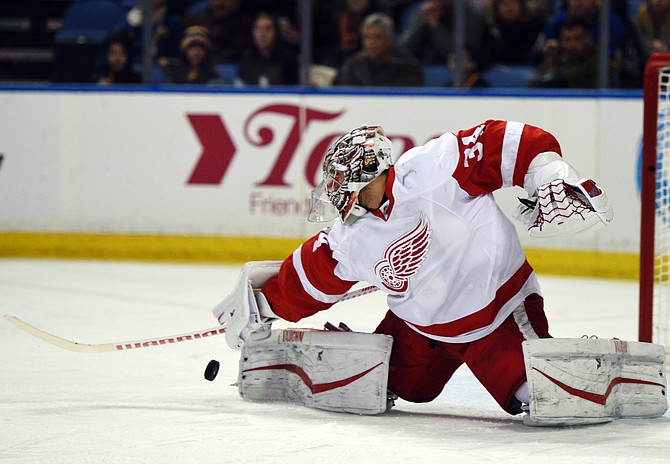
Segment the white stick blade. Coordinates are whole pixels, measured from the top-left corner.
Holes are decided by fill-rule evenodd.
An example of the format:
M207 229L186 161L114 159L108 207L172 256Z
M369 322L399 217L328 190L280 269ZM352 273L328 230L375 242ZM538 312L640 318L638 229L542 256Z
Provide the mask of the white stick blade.
M37 338L66 350L77 352L84 352L88 351L97 352L106 352L117 351L117 348L112 344L93 345L80 343L68 340L49 333L37 328L14 316L8 315L4 315L6 320L27 333Z
M121 351L180 343L185 341L196 340L225 333L226 328L219 326L207 329L198 330L193 332L177 335L164 336L151 339L147 339L119 342L115 342L96 344L89 344L68 340L57 336L37 328L30 324L14 316L8 315L4 315L6 320L27 333L37 338L63 349L76 352L110 352Z

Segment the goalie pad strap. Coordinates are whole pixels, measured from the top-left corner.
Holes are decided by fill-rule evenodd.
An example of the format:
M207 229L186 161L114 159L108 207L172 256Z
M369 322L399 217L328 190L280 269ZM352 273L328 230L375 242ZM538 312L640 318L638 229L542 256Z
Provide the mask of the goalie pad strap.
M523 342L530 398L529 415L523 421L530 425L577 425L606 422L619 418L645 418L661 416L667 409L665 370L664 363L665 355L663 346L656 344L604 339L536 339Z
M310 407L332 411L360 414L378 414L387 411L387 396L388 368L393 337L379 334L301 329L273 330L267 339L250 339L244 346L241 354L237 386L240 395L247 400L266 401L284 401L297 403Z

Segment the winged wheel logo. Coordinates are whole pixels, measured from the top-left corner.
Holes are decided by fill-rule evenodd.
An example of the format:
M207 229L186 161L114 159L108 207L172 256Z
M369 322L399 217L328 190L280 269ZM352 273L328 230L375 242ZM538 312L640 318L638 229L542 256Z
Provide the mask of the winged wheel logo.
M391 243L385 250L383 259L375 264L374 271L384 286L394 292L404 293L408 290L410 277L414 276L419 270L425 259L431 240L432 231L426 216L421 214L418 224L412 229Z

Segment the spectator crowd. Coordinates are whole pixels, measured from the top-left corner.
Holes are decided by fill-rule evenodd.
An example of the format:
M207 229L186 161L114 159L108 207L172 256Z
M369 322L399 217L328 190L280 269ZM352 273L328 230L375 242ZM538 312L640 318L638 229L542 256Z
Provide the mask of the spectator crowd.
M311 2L311 40L312 86L424 86L425 67L443 67L452 71L441 85L468 88L498 86L486 75L487 70L501 66L530 70L527 87L598 88L599 56L598 51L600 19L599 0L464 0L464 54L461 64L462 78L460 82L453 81L456 70L454 35L454 0L352 0L316 1ZM158 82L186 84L282 86L299 84L302 46L300 0L152 0L151 36L148 41ZM608 17L608 81L611 88L641 88L645 60L654 52L667 52L670 48L670 0L610 0L611 10ZM144 38L142 12L139 2L110 34L103 65L96 69L94 80L103 84L140 82ZM229 77L220 71L226 67L236 72Z

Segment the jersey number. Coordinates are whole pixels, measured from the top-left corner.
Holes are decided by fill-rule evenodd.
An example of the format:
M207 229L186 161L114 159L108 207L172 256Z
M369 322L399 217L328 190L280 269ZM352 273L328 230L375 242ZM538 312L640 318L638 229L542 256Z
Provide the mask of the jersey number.
M465 148L464 149L464 166L466 169L470 165L469 161L476 157L476 161L480 161L483 156L483 151L484 149L482 143L477 141L481 134L483 133L485 126L481 125L475 129L474 133L470 136L464 137L461 138L461 141Z

